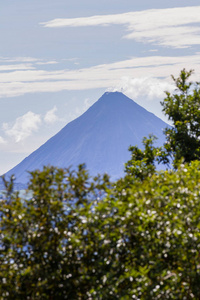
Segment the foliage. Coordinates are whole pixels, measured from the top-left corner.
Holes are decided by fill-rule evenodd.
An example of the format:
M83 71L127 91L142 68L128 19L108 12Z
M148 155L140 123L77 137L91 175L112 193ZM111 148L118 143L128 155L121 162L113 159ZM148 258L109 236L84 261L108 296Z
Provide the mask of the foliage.
M200 162L195 162L190 166L182 165L177 172L173 171L167 171L156 174L142 182L139 180L134 182L130 188L123 189L121 180L105 200L99 204L96 210L97 219L92 218L94 228L98 228L99 233L94 241L98 242L99 256L96 260L96 267L93 263L93 269L98 270L101 261L101 270L105 271L101 274L97 274L100 286L94 283L92 299L200 299L200 287L199 283L200 273L200 259L199 255L200 245L200 195L199 191L200 185Z
M189 165L181 165L177 171L168 171L156 173L142 181L133 177L134 184L127 187L125 177L120 180L112 187L106 177L89 180L88 174L82 166L77 172L53 168L46 168L42 171L33 172L29 189L32 193L31 199L27 200L20 199L17 194L13 194L11 199L1 201L1 237L0 260L1 265L0 274L0 299L179 299L200 299L200 259L199 255L200 247L200 163L196 161Z
M131 180L133 179L132 177L134 177L138 179L143 180L148 177L152 176L156 171L156 166L161 163L165 165L169 165L170 162L167 154L166 151L164 151L163 147L155 147L153 144L157 137L150 135L149 138L144 137L143 142L144 150L140 149L136 146L132 146L128 148L131 153L131 158L125 165L125 172L127 176L131 176Z
M180 74L179 78L172 77L174 81L177 88L174 94L166 92L166 97L161 104L163 107L163 112L167 115L169 120L172 121L173 128L167 128L165 132L167 140L166 148L168 153L173 157L175 165L177 164L179 160L183 158L183 162L189 162L200 158L200 91L200 87L199 83L188 82L191 75L194 71L187 71L183 69Z
M89 211L94 203L102 198L102 194L109 183L108 176L102 178L98 177L91 181L87 172L83 166L79 166L79 170L77 172L66 169L59 169L52 167L46 167L41 171L36 171L31 173L31 179L28 188L29 194L31 193L31 198L27 200L19 198L18 194L12 194L1 201L0 216L0 299L77 299L82 299L82 295L86 294L87 288L82 271L82 265L81 260L82 254L79 243L76 237L78 232L84 236L84 232L80 225L84 222Z

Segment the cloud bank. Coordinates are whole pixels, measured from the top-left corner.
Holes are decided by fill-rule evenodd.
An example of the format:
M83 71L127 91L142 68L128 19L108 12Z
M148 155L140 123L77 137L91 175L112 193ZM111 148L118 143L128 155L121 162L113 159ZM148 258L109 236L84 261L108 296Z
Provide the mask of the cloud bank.
M101 26L118 25L123 25L128 33L123 36L127 39L132 39L138 42L149 43L175 48L186 48L195 45L200 44L200 30L199 26L200 20L200 6L192 6L190 7L184 7L164 9L155 9L133 12L111 15L103 15L77 18L55 19L41 23L42 26L50 28L71 27Z
M47 92L55 92L67 90L83 90L101 88L107 89L111 87L119 87L123 88L124 84L130 84L132 90L134 89L134 93L138 98L140 95L140 91L143 95L143 90L148 80L148 88L146 85L146 96L151 99L153 95L159 95L158 88L158 83L156 79L160 78L171 84L170 74L177 76L182 68L190 69L194 69L195 73L192 79L198 81L200 77L200 71L197 67L200 63L200 53L195 54L197 55L172 57L160 56L134 57L130 59L108 64L97 65L92 67L73 70L66 70L68 69L50 71L38 69L22 70L12 70L4 72L0 72L0 98L5 97L13 97L23 95L28 93ZM159 84L160 88L165 88L166 84ZM150 82L152 84L151 89L149 86ZM153 78L154 80L147 79L148 78ZM154 94L152 91L154 89Z

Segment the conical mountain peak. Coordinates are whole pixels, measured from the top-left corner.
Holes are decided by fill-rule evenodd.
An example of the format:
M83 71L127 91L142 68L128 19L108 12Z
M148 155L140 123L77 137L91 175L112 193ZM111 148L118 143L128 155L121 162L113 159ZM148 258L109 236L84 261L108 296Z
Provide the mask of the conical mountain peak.
M127 102L131 102L129 101L135 102L126 96L121 92L116 91L114 92L106 92L101 96L97 102L109 102L113 104Z
M160 119L137 104L132 100L120 92L105 92L99 100L90 107L86 112L76 119L68 124L59 132L15 167L7 173L8 175L15 174L17 182L26 183L28 178L27 171L37 169L49 164L59 167L67 167L71 165L75 168L79 163L85 163L91 174L94 175L107 172L113 178L117 178L123 175L124 164L129 158L129 154L128 149L130 145L135 145L142 146L142 138L151 134L158 136L158 144L162 144L165 139L163 133L163 129L168 125Z

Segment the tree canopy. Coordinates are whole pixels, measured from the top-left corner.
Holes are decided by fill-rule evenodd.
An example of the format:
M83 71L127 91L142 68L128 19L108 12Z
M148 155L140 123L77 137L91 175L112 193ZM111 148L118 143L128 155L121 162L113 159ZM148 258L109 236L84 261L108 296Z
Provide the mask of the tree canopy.
M180 72L180 76L178 78L172 77L176 87L177 88L173 94L166 92L166 97L161 104L163 107L163 111L168 118L172 123L173 127L165 129L165 133L167 141L166 148L168 152L173 158L175 165L181 158L185 162L190 162L197 159L198 161L200 158L200 91L200 83L196 83L189 81L190 77L193 72L192 70L188 71L184 69Z

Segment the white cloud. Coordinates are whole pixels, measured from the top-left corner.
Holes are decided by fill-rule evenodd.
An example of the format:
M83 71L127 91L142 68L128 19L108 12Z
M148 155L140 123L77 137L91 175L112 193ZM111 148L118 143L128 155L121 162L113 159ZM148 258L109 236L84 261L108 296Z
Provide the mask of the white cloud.
M158 52L158 49L152 49L150 50L148 51L150 52Z
M59 63L55 60L50 60L40 59L29 57L16 57L12 58L8 57L0 57L0 63L3 65L0 65L0 71L5 70L11 70L30 69L35 69L34 64L37 65L51 65ZM13 64L10 64L11 63Z
M58 118L55 113L57 111L57 107L55 105L51 110L47 111L47 112L44 117L44 119L45 123L50 124L51 124L55 123L58 119Z
M22 141L31 135L33 131L34 132L37 131L41 122L41 118L40 115L34 113L30 111L28 112L22 116L17 118L13 126L8 123L4 123L3 126L3 128L6 134L9 136L14 138L15 142L17 142L17 143Z
M51 110L47 111L43 118L40 114L37 114L30 111L23 115L19 117L13 122L7 123L3 123L3 129L6 136L12 138L7 140L0 136L0 145L7 144L12 145L13 141L20 144L20 142L22 142L29 137L35 132L37 132L40 126L43 123L50 125L54 123L58 120L59 120L56 114L57 108L55 105ZM13 147L16 148L16 146ZM24 151L23 149L22 152Z
M1 146L2 144L6 144L6 140L2 137L0 135L0 142Z
M184 7L164 9L155 9L133 12L111 15L103 15L88 17L65 19L54 19L50 21L41 23L45 27L55 28L64 27L94 26L124 25L129 33L123 37L127 39L133 39L140 42L147 42L164 46L168 46L176 48L182 48L197 44L200 44L200 29L197 23L200 23L200 6L193 6L191 7Z
M0 62L26 62L24 63L29 62L35 62L39 61L39 59L31 57L16 57L12 58L8 57L0 57Z
M100 88L108 89L106 88L120 86L122 78L158 78L162 78L168 81L171 74L177 76L182 68L190 69L194 69L195 73L193 76L193 80L199 81L200 75L200 71L197 67L200 63L200 53L189 56L182 56L170 57L160 56L134 57L130 59L113 63L98 65L88 68L73 70L56 70L52 71L40 70L23 70L8 72L0 72L0 97L10 97L19 96L27 93L46 92L55 92L67 90L82 90Z
M148 99L163 98L165 95L165 91L173 92L175 87L167 81L155 78L145 77L137 78L123 77L119 85L112 89L108 89L111 91L120 91L127 95L128 96L134 99L136 99L142 96L144 96Z
M58 62L54 60L52 61L40 62L36 62L37 65L48 65L57 64Z
M12 65L0 65L0 71L6 71L21 70L27 70L36 69L31 65L33 64L14 64Z

